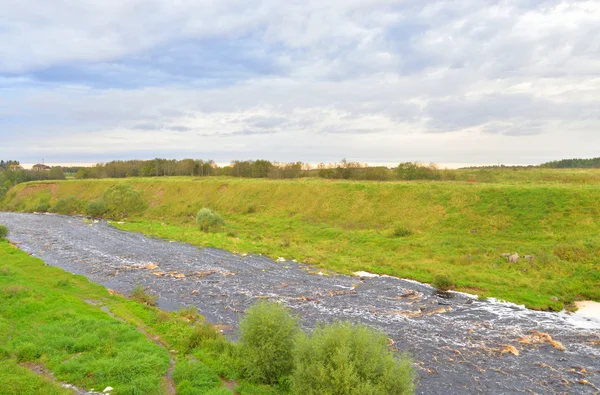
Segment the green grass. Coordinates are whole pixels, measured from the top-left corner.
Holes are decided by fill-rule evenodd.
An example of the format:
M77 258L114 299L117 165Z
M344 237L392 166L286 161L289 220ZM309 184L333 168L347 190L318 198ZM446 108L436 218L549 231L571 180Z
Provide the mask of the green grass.
M63 196L73 195L83 202L99 198L108 187L127 182L141 192L149 207L144 213L115 226L122 229L203 246L212 246L240 253L263 253L275 258L281 256L344 273L362 270L408 278L430 283L439 275L453 279L455 289L524 304L532 308L557 310L576 300L600 300L600 170L509 169L505 170L464 170L461 177L472 181L458 182L361 182L312 179L290 180L271 180L192 177L116 179L29 183L10 189L1 208L18 211L33 211L42 198L54 204ZM194 218L203 206L221 213L226 224L221 232L200 232ZM500 254L513 252L536 257L512 265ZM486 175L492 183L481 182Z
M165 375L170 365L169 349L176 363L173 374L175 385L184 393L203 393L224 394L232 393L221 384L220 377L239 380L239 371L234 344L228 341L192 309L168 313L109 292L101 286L91 283L81 276L69 274L58 268L51 267L19 250L6 241L0 241L0 384L0 394L69 394L57 382L65 382L88 390L92 388L101 391L108 386L114 387L113 394L165 394ZM37 374L27 367L36 367L51 372L56 380ZM274 389L266 387L259 394L270 394ZM245 387L252 386L241 381Z

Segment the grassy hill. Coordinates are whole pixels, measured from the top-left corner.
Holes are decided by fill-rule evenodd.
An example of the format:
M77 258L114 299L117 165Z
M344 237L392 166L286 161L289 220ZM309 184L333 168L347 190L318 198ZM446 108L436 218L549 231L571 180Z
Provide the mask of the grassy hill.
M130 184L143 195L148 207L144 213L115 226L124 229L199 245L209 245L237 252L264 253L276 258L280 256L345 273L362 270L431 282L439 275L450 277L456 289L524 304L537 309L559 309L579 299L600 300L600 171L535 169L517 171L486 170L495 183L481 183L481 170L464 170L475 174L472 182L361 182L312 179L286 180L175 177L171 178L138 178L26 183L11 189L2 203L1 210L34 211L45 201L51 208L62 198L73 195L79 203L78 210L83 213L86 203L101 196L106 189L119 183ZM223 232L201 233L194 222L195 215L201 207L208 207L222 214L226 222ZM502 254L516 253L535 257L510 264Z

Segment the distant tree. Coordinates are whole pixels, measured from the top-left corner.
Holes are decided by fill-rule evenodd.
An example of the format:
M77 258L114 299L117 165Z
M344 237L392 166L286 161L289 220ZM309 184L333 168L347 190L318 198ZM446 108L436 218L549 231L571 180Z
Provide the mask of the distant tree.
M52 180L64 180L67 178L66 177L61 167L54 167L49 171L48 176L48 178Z

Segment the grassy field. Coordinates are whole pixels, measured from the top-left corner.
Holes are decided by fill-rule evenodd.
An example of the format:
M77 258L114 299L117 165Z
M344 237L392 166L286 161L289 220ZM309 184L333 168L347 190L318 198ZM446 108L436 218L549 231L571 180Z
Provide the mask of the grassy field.
M531 308L559 310L577 300L600 300L600 170L507 169L503 170L465 170L467 182L368 182L330 181L318 179L280 180L217 178L152 178L89 180L22 184L10 190L1 206L4 210L35 211L41 201L54 205L62 197L73 195L80 201L82 213L86 202L100 197L106 189L118 183L128 183L142 193L149 207L143 214L114 225L123 229L202 246L214 246L241 253L263 253L275 258L284 257L345 273L362 270L432 282L436 276L445 275L451 279L455 289L524 304ZM223 232L205 233L199 231L194 222L195 214L202 207L208 207L222 214L226 222ZM536 257L510 264L501 254L515 252ZM487 176L492 182L482 182Z
M165 394L176 388L179 394L201 394L223 395L232 393L222 382L221 378L238 379L238 364L233 356L234 345L225 339L192 310L168 313L109 292L103 287L89 282L84 277L70 274L60 269L47 266L40 260L32 257L5 241L0 240L0 394L65 394L73 393L60 386L60 382L69 383L88 390L94 389L99 392L109 386L114 387L112 394ZM250 395L278 393L275 388L255 386L241 381L235 393Z

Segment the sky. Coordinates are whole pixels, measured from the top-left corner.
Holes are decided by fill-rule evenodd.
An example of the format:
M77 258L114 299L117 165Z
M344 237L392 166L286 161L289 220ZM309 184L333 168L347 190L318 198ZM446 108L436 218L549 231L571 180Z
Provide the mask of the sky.
M276 161L333 162L345 159L375 164L419 161L443 164L534 164L561 158L600 157L600 1L510 0L290 0L286 1L264 0L0 0L0 158L32 163L96 163L115 159L198 158L224 163L234 159L267 159Z

